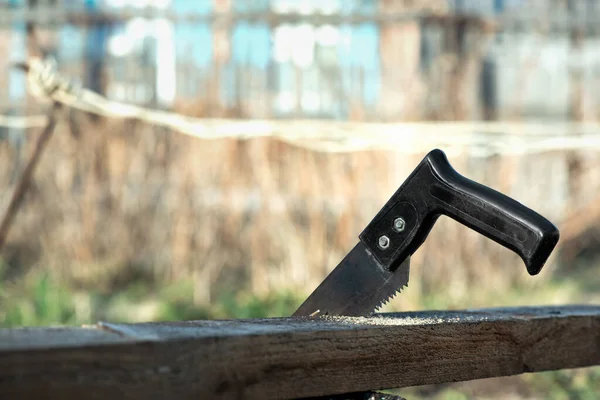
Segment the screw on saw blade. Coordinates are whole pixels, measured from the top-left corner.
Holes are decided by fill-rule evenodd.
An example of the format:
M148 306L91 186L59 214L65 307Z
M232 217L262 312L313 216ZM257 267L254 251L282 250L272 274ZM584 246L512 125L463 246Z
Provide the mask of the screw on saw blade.
M380 249L384 250L388 248L390 244L390 240L386 235L382 235L378 240L378 245Z
M402 232L405 228L406 224L403 218L399 217L394 220L393 228L394 227L395 232Z

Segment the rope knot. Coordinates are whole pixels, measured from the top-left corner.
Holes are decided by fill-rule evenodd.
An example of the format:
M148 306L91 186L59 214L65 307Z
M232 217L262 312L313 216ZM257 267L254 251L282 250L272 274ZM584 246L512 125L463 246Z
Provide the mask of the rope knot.
M36 97L47 102L54 100L56 93L60 92L64 92L72 94L76 94L80 91L80 87L72 80L61 75L58 70L56 61L52 58L43 59L37 58L31 58L27 63L27 80L29 87L31 93Z

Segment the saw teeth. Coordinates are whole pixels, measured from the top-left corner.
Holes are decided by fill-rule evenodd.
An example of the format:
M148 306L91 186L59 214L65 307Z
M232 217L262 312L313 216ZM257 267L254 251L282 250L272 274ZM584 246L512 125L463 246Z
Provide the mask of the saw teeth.
M393 293L386 298L384 299L377 305L373 311L373 313L378 311L393 298L400 293L406 287L408 287L408 283L405 284L400 287Z

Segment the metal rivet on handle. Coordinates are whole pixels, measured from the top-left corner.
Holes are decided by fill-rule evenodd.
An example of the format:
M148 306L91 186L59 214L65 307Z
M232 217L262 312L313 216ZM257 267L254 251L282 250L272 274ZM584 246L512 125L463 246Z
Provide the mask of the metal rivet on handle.
M390 244L390 240L386 235L382 235L378 240L378 245L380 249L384 250L388 248Z
M405 228L406 224L404 220L400 217L399 217L394 220L393 228L394 227L395 232L402 232Z

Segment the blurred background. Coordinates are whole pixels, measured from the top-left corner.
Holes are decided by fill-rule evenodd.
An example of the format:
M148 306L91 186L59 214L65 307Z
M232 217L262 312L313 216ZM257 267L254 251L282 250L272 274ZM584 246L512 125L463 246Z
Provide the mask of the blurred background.
M83 324L100 320L133 321L288 316L355 244L361 231L429 150L440 145L457 170L528 205L554 222L561 230L561 243L540 275L531 278L516 254L442 216L423 246L413 255L410 287L384 307L384 311L599 302L600 298L600 183L600 1L592 0L153 0L0 0L0 218L4 218L43 128L51 104L33 95L26 74L12 65L36 57L54 60L61 75L113 101L199 118L210 129L245 135L243 120L267 121L289 134L352 135L367 144L377 130L385 130L390 145L331 153L267 137L201 139L139 119L102 117L63 106L55 128L0 251L0 326ZM462 399L479 398L596 399L600 392L600 369L592 368L401 390L407 398ZM414 144L420 140L432 145L429 149ZM404 137L409 121L412 134Z

